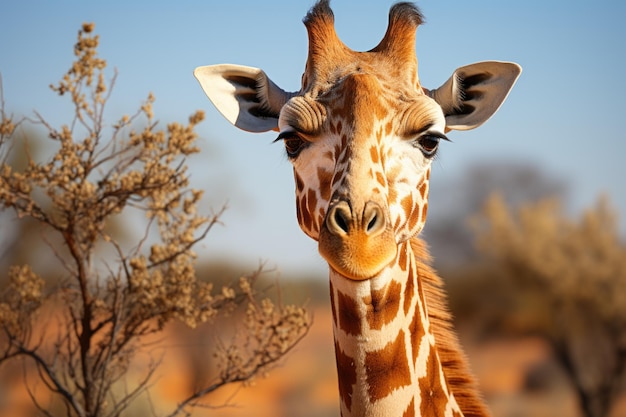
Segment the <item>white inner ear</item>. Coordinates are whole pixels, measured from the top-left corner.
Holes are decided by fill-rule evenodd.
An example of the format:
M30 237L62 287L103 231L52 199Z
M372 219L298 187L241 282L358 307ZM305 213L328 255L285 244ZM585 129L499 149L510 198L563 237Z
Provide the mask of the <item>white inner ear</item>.
M244 77L255 80L260 70L250 67L228 65L227 64L216 65L199 67L194 70L194 76L199 82L203 90L207 96L224 117L233 124L235 124L240 112L240 104L237 96L245 92L245 87L228 80L238 77Z
M225 118L234 125L244 130L252 132L263 132L277 128L277 117L281 108L291 95L285 92L273 83L261 69L245 66L229 64L214 65L195 68L194 75L199 82L206 95Z
M473 64L457 69L450 79L439 88L430 92L432 96L440 105L446 116L446 127L455 130L467 130L475 128L487 121L499 108L506 98L521 73L521 67L515 63L492 61Z

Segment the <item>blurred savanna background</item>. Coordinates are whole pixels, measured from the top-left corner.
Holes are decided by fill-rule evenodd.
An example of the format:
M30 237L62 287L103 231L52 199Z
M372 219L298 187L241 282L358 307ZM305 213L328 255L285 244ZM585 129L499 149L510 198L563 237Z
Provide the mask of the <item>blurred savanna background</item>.
M0 416L337 416L338 402L326 268L314 245L297 227L290 166L271 133L256 136L235 130L213 109L190 73L195 66L226 62L262 67L283 89L297 90L306 55L306 34L300 20L313 2L301 0L287 3L229 2L110 2L103 4L28 1L5 4L0 19L0 73L2 82L0 140ZM454 133L434 163L429 218L424 234L446 286L459 335L494 416L626 416L626 193L624 189L626 142L619 125L621 102L626 93L622 75L625 4L617 2L527 2L503 5L496 0L449 4L418 2L428 22L417 30L421 80L429 88L443 83L456 67L478 60L497 59L520 62L525 72L496 116L477 131ZM337 29L347 46L363 51L377 44L385 30L389 2L362 2L357 10L350 1L333 0Z

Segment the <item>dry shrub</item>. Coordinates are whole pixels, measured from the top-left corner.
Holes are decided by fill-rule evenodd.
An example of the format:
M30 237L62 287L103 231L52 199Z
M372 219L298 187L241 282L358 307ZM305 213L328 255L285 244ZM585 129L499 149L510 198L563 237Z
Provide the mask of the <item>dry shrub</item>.
M221 359L221 369L210 383L193 391L169 415L187 413L188 407L200 404L203 396L229 383L246 381L285 355L305 334L310 324L308 314L299 306L282 306L254 288L262 269L232 285L215 290L211 283L197 279L193 248L217 224L223 209L210 216L199 215L197 207L203 192L189 187L186 158L197 152L195 128L205 117L200 110L189 117L187 124L171 123L162 131L154 118L152 93L134 115L125 115L110 127L105 124L104 111L117 75L105 82L106 61L97 56L99 37L93 34L94 24L83 24L74 49L76 60L60 82L50 88L73 102L74 114L70 123L55 129L37 112L34 120L16 120L7 114L2 100L0 118L0 209L12 210L19 219L35 219L57 260L63 278L48 286L29 264L10 267L7 287L2 291L0 301L0 364L21 358L34 363L41 383L65 406L61 414L73 416L119 416L150 386L159 360L149 364L141 381L132 389L114 395L113 386L124 377L143 337L160 332L173 318L192 327L230 313L240 306L247 310L239 338L224 346L216 346L212 354ZM17 125L28 121L44 125L55 152L47 161L35 161L29 154L26 168L19 170L9 164ZM129 249L120 243L107 227L115 218L130 211L142 211L148 219L144 234ZM46 304L56 303L58 318L38 314ZM44 415L54 414L31 392L32 401ZM113 258L101 255L103 246L114 254ZM33 332L34 323L44 333Z
M616 216L605 197L600 199L596 206L574 221L567 218L557 200L543 200L537 203L523 205L517 210L510 209L497 194L488 200L482 213L472 220L478 236L477 242L480 250L500 273L497 279L508 282L509 297L520 311L512 313L525 316L523 331L538 333L550 341L559 360L575 385L584 411L588 416L608 416L611 405L623 389L626 367L626 246L619 236Z

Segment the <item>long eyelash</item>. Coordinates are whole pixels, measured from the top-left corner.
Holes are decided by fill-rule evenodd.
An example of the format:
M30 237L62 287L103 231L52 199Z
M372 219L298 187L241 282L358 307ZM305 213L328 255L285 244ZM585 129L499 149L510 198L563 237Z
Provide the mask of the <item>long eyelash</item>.
M441 156L441 150L439 146L437 150L435 153L431 158L431 161L434 162L440 162ZM443 140L447 141L448 142L453 143L453 141L446 136L441 134L442 135L438 134L434 136L436 136Z
M281 132L278 136L272 143L275 143L288 137L291 135L295 134L294 133L290 131L283 131L285 132Z
M440 140L444 140L448 142L452 142L446 135L438 132L426 132L425 134L427 135L436 137L440 139Z

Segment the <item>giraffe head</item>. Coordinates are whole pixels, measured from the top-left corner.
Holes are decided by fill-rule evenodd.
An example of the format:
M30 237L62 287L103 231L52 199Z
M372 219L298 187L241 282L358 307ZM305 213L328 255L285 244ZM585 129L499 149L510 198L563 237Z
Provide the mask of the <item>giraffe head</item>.
M420 11L410 3L398 3L391 8L388 28L381 42L372 51L355 52L342 43L335 32L333 15L327 0L321 0L313 7L304 20L309 40L309 51L300 91L289 94L278 87L259 69L235 65L219 65L196 68L195 74L206 94L227 119L236 126L252 132L277 130L294 169L298 221L303 231L319 243L319 251L333 270L352 280L365 280L376 276L396 259L399 246L421 231L426 220L428 188L431 164L441 140L446 140L447 131L472 129L483 123L498 109L521 72L518 64L501 62L482 62L457 69L446 83L437 89L427 90L420 85L415 47L415 31L422 22Z

